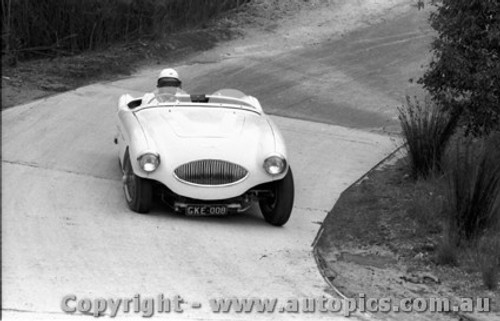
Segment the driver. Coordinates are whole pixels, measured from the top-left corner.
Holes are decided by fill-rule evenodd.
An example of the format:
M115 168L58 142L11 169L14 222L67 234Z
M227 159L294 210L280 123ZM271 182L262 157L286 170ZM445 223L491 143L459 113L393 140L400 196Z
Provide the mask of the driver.
M158 76L157 85L157 89L151 93L147 93L143 96L142 103L147 104L156 98L157 102L169 101L173 96L180 95L188 95L182 88L182 83L180 79L176 70L171 68L167 68L162 70Z

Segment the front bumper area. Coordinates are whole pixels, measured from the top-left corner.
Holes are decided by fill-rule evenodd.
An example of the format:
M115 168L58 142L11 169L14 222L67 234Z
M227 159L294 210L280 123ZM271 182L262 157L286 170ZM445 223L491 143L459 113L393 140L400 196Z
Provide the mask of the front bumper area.
M162 185L157 189L162 201L175 211L178 212L184 213L189 206L218 206L222 205L226 207L230 213L238 213L247 211L251 207L253 202L257 201L262 198L270 196L270 192L269 183L266 184L261 184L252 188L241 195L236 197L208 200L196 199L183 196L176 194L166 186Z

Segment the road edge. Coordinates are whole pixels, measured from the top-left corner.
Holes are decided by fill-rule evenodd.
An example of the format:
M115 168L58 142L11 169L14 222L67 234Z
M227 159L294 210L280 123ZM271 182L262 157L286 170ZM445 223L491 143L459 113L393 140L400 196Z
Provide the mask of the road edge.
M336 271L329 268L324 258L321 254L317 247L318 243L322 236L324 231L324 224L322 223L311 245L312 247L312 253L316 263L318 270L330 289L344 300L350 299L344 293L335 286L334 281L337 275ZM396 157L398 152L402 150L407 144L403 143L382 159L364 174L351 184L340 194L339 199L341 198L345 191L356 185L366 177L389 161ZM374 315L368 312L361 312L357 311L352 315L361 320L378 320ZM325 221L328 216L333 214L335 204L325 217Z

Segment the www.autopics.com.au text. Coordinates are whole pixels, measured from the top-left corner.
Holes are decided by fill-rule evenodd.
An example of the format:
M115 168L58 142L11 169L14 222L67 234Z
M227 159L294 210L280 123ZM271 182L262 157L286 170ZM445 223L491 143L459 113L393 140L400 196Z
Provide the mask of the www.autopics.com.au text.
M394 312L411 313L434 312L490 312L490 298L463 298L454 303L449 298L407 298L395 301L391 298L368 298L362 293L356 298L338 299L333 297L299 298L289 298L284 300L263 298L224 298L208 299L211 313L330 313L341 313L346 317L355 312ZM63 297L61 301L61 310L67 313L74 313L91 314L96 317L107 315L114 318L120 310L124 313L141 313L143 317L151 317L156 313L183 313L186 308L201 309L203 305L199 302L190 302L178 295L171 297L166 297L162 294L155 297L142 297L138 293L130 298L78 298L74 293Z

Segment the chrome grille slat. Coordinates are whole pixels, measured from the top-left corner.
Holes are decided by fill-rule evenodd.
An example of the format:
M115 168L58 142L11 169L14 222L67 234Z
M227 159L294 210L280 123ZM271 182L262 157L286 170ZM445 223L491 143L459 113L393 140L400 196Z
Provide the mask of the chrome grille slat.
M201 185L209 185L213 186L230 184L235 183L243 179L247 176L248 172L246 169L239 165L226 161L214 159L206 159L204 160L199 160L184 164L175 169L174 173L178 179L189 183Z

